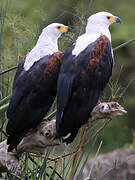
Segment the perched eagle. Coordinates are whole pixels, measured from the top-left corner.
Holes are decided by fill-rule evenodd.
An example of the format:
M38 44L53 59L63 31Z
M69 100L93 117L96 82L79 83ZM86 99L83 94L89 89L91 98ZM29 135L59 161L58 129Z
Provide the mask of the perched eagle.
M57 96L57 104L56 127L57 133L59 137L64 141L62 142L70 143L73 141L79 129L83 124L87 122L91 114L91 112L96 105L104 89L107 84L112 73L113 64L114 64L112 47L111 42L111 36L108 28L111 24L115 22L119 23L121 22L120 18L106 12L99 12L89 17L87 25L85 34L79 36L75 42L67 49L62 58L62 64L59 75L58 79Z
M57 23L53 23L44 28L37 42L35 47L28 53L23 61L19 64L14 80L12 97L11 98L9 106L7 113L8 123L6 129L8 136L7 144L9 144L8 151L12 151L18 144L23 138L30 129L36 127L42 120L42 119L46 114L54 101L56 95L57 85L57 81L59 70L61 65L61 61L62 53L58 51L58 47L57 42L62 33L72 30L69 27L62 24Z

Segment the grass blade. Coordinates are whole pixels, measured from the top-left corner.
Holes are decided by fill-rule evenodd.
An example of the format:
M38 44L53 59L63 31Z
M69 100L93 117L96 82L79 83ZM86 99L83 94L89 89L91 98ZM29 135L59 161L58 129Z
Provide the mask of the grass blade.
M99 145L98 149L95 156L91 167L90 170L88 177L90 178L93 168L97 159L97 157L101 148L103 141L101 141Z
M15 70L17 67L18 66L14 66L10 68L1 72L0 71L0 75L2 75L11 71Z
M122 44L114 48L113 51L115 51L121 48L123 48L123 47L128 45L129 44L133 42L135 42L135 37Z
M7 111L9 104L10 103L7 103L3 105L0 107L0 113L2 113L6 111Z
M6 103L8 103L6 102L10 99L11 95L6 96L8 97L3 98L0 102L0 106Z

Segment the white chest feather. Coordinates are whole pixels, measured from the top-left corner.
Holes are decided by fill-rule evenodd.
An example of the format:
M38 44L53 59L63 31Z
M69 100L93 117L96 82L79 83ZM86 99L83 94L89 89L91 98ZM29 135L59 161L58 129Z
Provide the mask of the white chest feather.
M44 29L40 36L35 47L27 54L24 65L24 70L27 71L31 68L34 63L38 61L45 56L54 54L54 53L58 51L58 47L57 42L58 37L52 36L53 34L49 35L51 34L46 34L46 32Z
M96 39L100 37L100 34L95 34L91 36L92 35L88 35L84 34L81 36L77 38L79 39L77 39L75 47L72 52L72 55L78 56L80 53L81 52L90 44L96 40Z
M35 46L27 55L25 60L24 67L25 71L28 71L33 64L43 57L47 55L52 55L54 53L53 50L47 49L48 48L39 47Z
M72 55L78 56L80 53L81 52L89 45L95 41L100 37L102 33L93 33L87 34L86 33L78 37L77 41L76 39L76 44L72 52ZM104 34L108 37L111 42L111 38L110 33L106 34L108 33L103 33Z

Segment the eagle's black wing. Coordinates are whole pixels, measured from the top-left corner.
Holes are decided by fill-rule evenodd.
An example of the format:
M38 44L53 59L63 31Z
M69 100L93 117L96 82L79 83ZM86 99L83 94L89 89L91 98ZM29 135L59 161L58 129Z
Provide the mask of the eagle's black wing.
M74 65L75 67L74 57L72 58L71 59L70 54L74 46L75 45L71 45L71 47L67 50L62 59L62 63L59 75L57 89L57 101L58 99L57 108L57 121L56 125L58 129L59 125L60 123L61 125L61 121L63 114L63 112L65 108L66 107L70 97L72 89L72 86L74 78ZM70 69L68 68L71 67Z

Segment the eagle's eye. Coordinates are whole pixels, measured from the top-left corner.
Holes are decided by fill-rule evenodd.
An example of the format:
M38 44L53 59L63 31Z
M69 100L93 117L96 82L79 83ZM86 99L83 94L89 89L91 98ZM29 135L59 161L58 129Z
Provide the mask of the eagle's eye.
M58 26L57 29L60 29L61 27L62 26Z
M111 17L109 16L107 16L108 21Z

